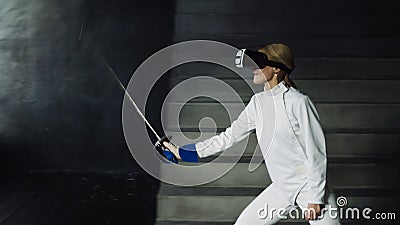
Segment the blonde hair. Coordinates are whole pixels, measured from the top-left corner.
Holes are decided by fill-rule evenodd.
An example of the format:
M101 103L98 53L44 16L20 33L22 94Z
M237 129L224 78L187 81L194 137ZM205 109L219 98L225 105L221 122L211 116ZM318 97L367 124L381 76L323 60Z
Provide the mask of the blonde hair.
M294 60L294 56L291 49L286 45L284 44L269 44L267 45L261 46L259 50L267 55L269 60L279 62L283 64L287 67L292 70L295 68ZM293 81L289 78L289 73L285 72L281 70L284 74L284 79L287 85L291 87L297 88Z

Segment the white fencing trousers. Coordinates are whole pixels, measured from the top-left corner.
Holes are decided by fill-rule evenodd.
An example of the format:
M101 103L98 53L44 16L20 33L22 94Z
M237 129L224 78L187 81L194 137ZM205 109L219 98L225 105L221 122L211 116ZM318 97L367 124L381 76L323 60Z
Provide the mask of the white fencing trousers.
M287 219L292 220L296 218L302 219L302 213L297 213L301 217L297 217L296 212L296 210L299 206L303 213L308 204L307 199L308 189L307 191L307 186L300 191L296 199L296 205L291 205L282 199L278 190L272 185L270 185L247 206L240 215L234 225L265 225L274 224L279 221ZM322 219L313 220L309 220L310 225L341 225L339 218L332 218L327 211L324 211ZM337 208L335 193L330 193L326 187L325 194L325 208L329 210L329 206Z

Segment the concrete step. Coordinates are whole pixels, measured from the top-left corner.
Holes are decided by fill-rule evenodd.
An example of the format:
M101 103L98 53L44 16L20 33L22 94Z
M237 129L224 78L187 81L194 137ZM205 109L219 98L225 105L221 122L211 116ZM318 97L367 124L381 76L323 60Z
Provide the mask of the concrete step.
M245 48L248 46L258 46L264 43L284 43L291 47L295 53L296 57L309 58L399 58L400 54L397 52L400 48L399 37L360 38L352 37L342 37L337 38L333 37L327 37L323 38L317 37L287 37L283 36L277 37L273 37L263 34L201 34L185 33L178 35L174 35L173 39L174 43L191 40L214 40L228 44L240 48ZM390 49L393 51L387 51L384 49Z
M398 133L400 130L398 124L400 124L400 117L398 116L400 111L400 104L355 104L351 103L347 104L343 103L315 103L319 114L323 128L328 132L345 130L372 131L375 133L382 132ZM218 128L225 128L230 126L231 122L237 118L244 108L243 104L237 103L224 103L224 106L218 103L167 103L166 108L163 112L164 121L167 121L164 125L170 130L183 130L186 128L197 129L199 121L203 118L208 117L212 118L216 122L214 124L209 122L201 127L205 129L211 129L215 128L215 124ZM230 114L227 113L229 110Z
M353 1L339 0L334 2L326 1L315 1L309 0L298 2L294 2L290 0L283 0L274 2L266 1L246 1L246 2L238 0L204 0L200 1L194 0L175 0L177 14L196 15L234 15L241 16L246 15L253 20L250 23L254 21L254 9L272 8L277 9L266 14L271 18L304 17L319 19L326 17L348 18L379 17L396 17L398 8L395 0L385 0L385 4L377 4L375 0L364 0L362 5L357 1Z
M313 79L332 80L336 79L371 80L383 80L385 79L398 80L398 66L400 62L400 58L345 58L309 57L297 57L295 62L296 64L296 69L290 74L291 78L295 80L308 79ZM215 64L203 62L198 62L194 63L189 63L174 67L171 71L171 76L178 79L189 78L200 75L216 77L217 78L236 79L240 77L232 71L222 66ZM252 79L252 74L250 70L244 74L249 74L248 79ZM246 46L237 46L238 49ZM356 88L361 88L358 84Z
M231 225L234 223L232 222L207 222L187 221L172 221L158 220L155 225ZM384 221L384 222L377 220L374 220L370 221L342 221L342 224L349 225L390 225L397 224L397 221ZM279 222L276 224L281 225L291 225L289 224L296 225L309 225L309 223L305 221L299 220L301 221L295 221Z
M365 157L386 158L396 156L398 153L398 146L400 146L400 134L363 134L329 133L325 135L327 147L328 156L335 157L358 157L362 158ZM167 131L166 134L172 136L172 142L180 146L191 143L196 143L216 135L216 133L208 132L177 132ZM256 135L253 133L249 135L247 146L245 143L247 139L243 140L226 151L230 151L230 155L238 155L243 149L244 145L246 148L243 156L252 156L257 145ZM256 150L258 154L261 154L260 150Z
M378 81L374 80L296 80L295 82L299 90L310 97L313 102L320 103L378 103L400 103L400 95L397 94L397 90L400 89L400 80L382 80ZM208 78L197 78L188 85L179 86L167 100L173 102L184 102L188 93L199 93L207 89L206 97L197 97L190 102L216 102L208 96L217 96L217 101L226 102L248 102L251 97L254 94L247 84L252 84L252 80L245 81L240 79L220 79L218 80L224 82L234 89L234 91L242 98L238 99L231 92L220 88L220 83ZM173 87L181 82L186 78L176 78L170 80L170 86ZM258 92L263 91L263 85L250 85Z
M382 37L382 33L389 34L393 37L400 37L400 32L391 29L399 24L399 18L351 18L329 17L322 17L317 20L311 17L288 17L284 18L278 17L272 17L267 14L259 15L256 21L250 15L227 15L215 14L211 15L199 14L177 14L175 17L175 34L179 35L188 33L195 34L210 34L214 35L219 34L258 34L267 35L271 37L288 37L292 36L303 37L317 37L321 38L330 37ZM264 27L269 29L262 29Z
M334 188L392 188L397 187L397 182L400 178L400 174L398 172L400 167L400 163L389 163L385 162L377 163L358 163L353 162L349 163L329 163L327 171L327 181L329 185ZM238 163L224 175L218 179L204 185L206 187L265 187L271 183L265 165L260 165L256 170L249 172L249 163ZM201 173L214 173L214 171L220 171L224 168L226 168L231 164L221 163L213 163L206 168L202 168ZM181 163L181 165L188 166L200 165L205 163ZM161 167L161 177L164 170ZM177 176L186 176L183 174L177 174ZM165 167L169 165L161 165Z
M183 221L164 221L160 220L156 222L156 225L231 225L234 223L230 222L203 222ZM349 225L390 225L397 224L397 221L387 221L371 220L373 221L368 220L370 221L342 221L342 224ZM309 225L309 223L305 221L289 221L285 222L279 222L276 224L281 225L288 225L292 224L299 225Z
M187 221L210 222L234 222L241 212L257 195L263 191L263 188L251 189L253 188L205 188L199 187L191 188L175 187L167 185L161 187L158 197L158 206L157 211L159 220L168 221ZM380 189L379 191L375 190L364 189L352 190L339 189L334 191L337 197L342 196L346 197L348 204L342 208L352 207L362 208L369 207L376 211L385 212L391 212L396 211L396 205L398 194L393 195L393 190ZM304 220L294 219L289 219L285 222L305 222Z
M189 221L182 221L164 220L158 220L156 223L156 225L232 225L233 223L233 221L229 222L218 222L214 221L210 222ZM288 224L305 225L309 225L309 223L304 221L291 221L289 222L279 222L276 224L283 225Z

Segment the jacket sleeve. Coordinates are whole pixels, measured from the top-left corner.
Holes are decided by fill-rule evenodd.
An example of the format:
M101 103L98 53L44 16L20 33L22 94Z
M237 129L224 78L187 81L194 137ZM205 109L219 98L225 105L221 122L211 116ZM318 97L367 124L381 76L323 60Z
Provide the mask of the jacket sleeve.
M320 204L324 204L324 199L326 180L327 159L324 133L320 124L320 121L318 113L314 105L311 101L308 96L304 96L297 104L297 112L300 129L304 140L307 158L307 179L310 186L309 197L308 203Z
M225 131L221 133L196 144L190 144L179 148L179 153L183 161L195 162L198 161L197 157L203 158L217 153L227 149L237 142L242 140L251 133L252 130L255 129L255 97L253 96L250 100L248 104L235 121L232 122L230 127L228 127Z

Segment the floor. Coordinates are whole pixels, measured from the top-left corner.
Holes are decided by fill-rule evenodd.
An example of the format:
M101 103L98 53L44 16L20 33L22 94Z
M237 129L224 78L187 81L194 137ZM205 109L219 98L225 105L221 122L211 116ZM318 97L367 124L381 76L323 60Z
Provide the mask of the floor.
M89 225L94 224L98 225L105 224L154 224L155 219L156 199L159 184L156 180L147 175L131 173L127 174L81 174L62 172L64 173L31 173L0 175L0 225L45 225L82 224Z

